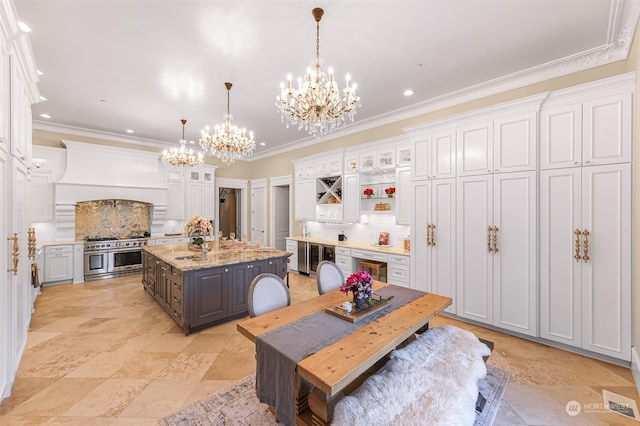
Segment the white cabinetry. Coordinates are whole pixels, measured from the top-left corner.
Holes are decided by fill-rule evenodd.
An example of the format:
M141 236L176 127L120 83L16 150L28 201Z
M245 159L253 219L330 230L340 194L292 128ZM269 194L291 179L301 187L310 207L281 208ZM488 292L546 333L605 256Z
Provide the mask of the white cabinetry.
M307 220L315 220L316 192L316 184L315 177L316 169L313 161L305 161L301 162L296 162L295 167L295 219L300 221Z
M540 258L541 266L540 293L540 337L628 361L631 357L631 164L614 164L601 166L546 170L541 172L540 210L541 214Z
M79 283L84 282L84 243L73 244L73 283Z
M351 249L344 247L335 246L335 263L341 270L345 279L353 273L352 259L351 254Z
M286 239L286 251L292 254L289 258L288 270L298 272L298 241L294 240Z
M423 131L411 134L412 164L412 179L416 180L421 179L449 178L456 176L456 138L454 129L440 129L427 134ZM416 128L413 132L420 129Z
M11 152L13 156L28 165L31 154L32 112L26 85L19 67L20 66L14 55L10 55L11 102Z
M493 175L458 178L457 201L457 315L517 332L534 336L537 332L537 267L536 172L519 172Z
M431 292L453 298L452 304L446 311L452 313L456 313L456 259L455 255L456 229L456 179L439 179L417 181L413 183L411 194L413 201L412 207L411 264L411 284L418 290Z
M72 282L74 276L73 261L73 245L70 244L66 245L58 245L46 246L44 250L45 256L45 260L44 283L51 283Z
M360 213L392 214L396 214L396 197L394 192L392 197L388 197L385 191L393 187L397 193L395 168L375 173L360 173L360 190L359 190L361 202L360 209ZM365 195L366 190L374 191L372 195Z
M53 219L53 208L54 204L53 193L53 183L50 182L51 174L50 172L38 172L32 172L29 184L29 195L31 218L31 222L51 222Z
M404 255L389 254L387 257L387 283L406 287L410 287L410 256Z
M186 199L185 190L185 174L184 170L176 169L173 167L165 165L165 184L167 187L167 219L172 220L182 220L186 219L185 208Z
M360 221L360 197L359 174L357 173L344 174L342 183L343 199L343 221L354 223Z
M207 165L194 170L187 171L186 184L186 193L187 217L197 216L201 216L211 220L214 220L214 207L216 201L214 179L215 166Z
M632 93L623 93L596 99L553 106L541 110L541 136L540 141L541 161L541 169L546 169L630 162L632 158Z
M458 176L466 176L491 173L535 170L537 166L536 156L537 144L537 112L526 112L519 114L507 114L499 116L492 120L465 125L457 129Z
M395 168L396 164L395 155L395 146L391 144L387 144L387 147L378 149L374 151L368 150L360 154L360 172L371 172L379 170L386 170Z

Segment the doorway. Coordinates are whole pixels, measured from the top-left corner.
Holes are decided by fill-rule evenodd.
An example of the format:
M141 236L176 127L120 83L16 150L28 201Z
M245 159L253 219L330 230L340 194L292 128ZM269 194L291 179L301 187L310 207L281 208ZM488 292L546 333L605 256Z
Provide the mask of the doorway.
M272 246L281 250L286 250L286 239L292 235L292 195L291 191L292 177L291 175L270 178L270 237L272 242Z
M223 236L228 237L234 232L237 239L243 239L242 232L242 218L241 214L242 210L242 198L241 189L224 187L219 187L219 219L218 230L221 231Z

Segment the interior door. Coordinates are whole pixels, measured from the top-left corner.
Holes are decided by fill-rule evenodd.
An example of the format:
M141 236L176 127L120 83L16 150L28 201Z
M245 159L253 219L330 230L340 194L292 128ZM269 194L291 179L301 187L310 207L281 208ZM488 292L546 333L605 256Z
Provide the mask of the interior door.
M261 244L266 244L266 189L263 185L262 187L252 188L252 200L251 213L252 235L251 240L255 242L255 241L259 240Z
M273 188L274 197L273 201L275 209L273 210L275 215L274 220L274 231L275 240L272 245L274 247L280 250L286 250L286 239L290 234L289 225L290 221L289 212L289 203L290 197L289 192L289 186L277 186Z
M3 351L0 357L0 399L7 397L10 389L10 385L9 381L12 376L10 366L13 358L12 354L10 318L10 313L13 308L9 295L9 290L12 282L11 273L6 271L14 266L10 266L11 255L11 244L6 240L10 235L10 225L9 220L11 209L11 204L9 201L9 191L10 185L2 184L0 187L0 208L2 212L0 219L0 241L2 241L2 249L0 255L0 270L4 278L0 287L0 347ZM9 177L9 172L8 155L0 147L0 179L4 182L10 182Z
M435 227L432 231L432 244L429 248L430 259L428 263L430 268L431 284L430 288L434 293L452 298L452 303L445 311L454 314L456 313L456 235L456 179L431 180L431 194L430 223Z

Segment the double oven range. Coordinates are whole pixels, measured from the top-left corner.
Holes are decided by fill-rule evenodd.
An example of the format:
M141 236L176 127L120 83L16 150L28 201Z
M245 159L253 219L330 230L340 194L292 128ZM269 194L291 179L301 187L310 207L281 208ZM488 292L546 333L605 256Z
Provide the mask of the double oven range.
M87 281L114 277L142 272L142 246L147 245L148 238L132 238L116 240L111 238L86 239L84 246L84 279Z

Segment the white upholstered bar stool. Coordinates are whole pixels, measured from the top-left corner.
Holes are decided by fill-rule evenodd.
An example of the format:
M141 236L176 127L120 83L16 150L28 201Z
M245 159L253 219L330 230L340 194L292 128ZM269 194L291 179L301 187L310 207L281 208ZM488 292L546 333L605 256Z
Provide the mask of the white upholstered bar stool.
M271 273L264 273L255 277L251 283L248 292L248 309L250 317L254 317L284 307L289 306L291 301L289 290L281 277Z
M317 271L317 287L320 295L339 289L344 282L344 277L341 270L334 262L328 261L323 261L318 264Z

